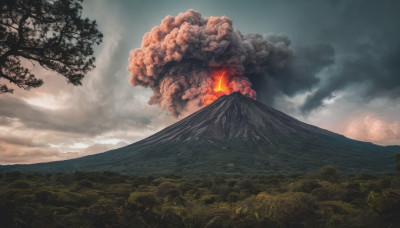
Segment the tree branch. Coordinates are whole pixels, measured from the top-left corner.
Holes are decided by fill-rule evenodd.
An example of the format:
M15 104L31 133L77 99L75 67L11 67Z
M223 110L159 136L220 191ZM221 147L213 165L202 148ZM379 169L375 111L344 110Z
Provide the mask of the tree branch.
M18 45L21 45L24 40L23 33L24 26L23 28L23 26L26 21L29 17L29 14L24 14L19 23L18 32L19 39L18 41Z
M101 43L103 37L101 32L97 30L97 26L96 22L82 17L81 0L12 0L8 0L4 3L1 3L2 8L0 24L0 70L1 72L0 77L21 88L28 89L40 86L43 82L30 73L30 69L26 69L21 62L19 58L23 58L31 62L33 66L37 63L45 69L52 70L64 76L74 85L79 85L82 79L87 72L94 68L93 45ZM0 93L6 91L11 92L3 82L4 86L0 84Z

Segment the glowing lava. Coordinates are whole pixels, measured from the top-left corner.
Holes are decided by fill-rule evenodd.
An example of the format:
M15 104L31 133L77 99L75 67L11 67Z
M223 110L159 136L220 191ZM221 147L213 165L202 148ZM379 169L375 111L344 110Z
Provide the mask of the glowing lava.
M210 93L203 97L203 105L205 106L213 102L219 98L221 96L226 94L230 94L232 91L231 86L230 88L229 78L226 74L226 70L220 70L213 73L213 77L214 81L213 88L210 92Z
M215 92L223 92L225 94L229 93L229 87L225 84L227 84L225 79L224 76L226 72L224 71L223 71L219 78L218 83L218 84L214 89Z

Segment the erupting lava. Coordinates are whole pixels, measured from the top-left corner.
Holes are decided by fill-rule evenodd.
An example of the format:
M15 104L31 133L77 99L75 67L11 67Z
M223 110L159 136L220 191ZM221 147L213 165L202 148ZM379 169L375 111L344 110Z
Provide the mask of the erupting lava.
M216 70L212 72L210 76L212 79L212 88L207 90L207 94L203 96L202 101L202 105L205 106L209 105L223 95L228 95L234 92L239 92L243 95L247 96L255 100L256 99L256 95L255 91L251 89L251 83L244 79L240 79L236 78L231 75L229 75L227 69L219 69L221 70Z
M203 102L204 106L205 106L211 103L216 100L221 96L223 95L232 93L232 89L231 89L229 81L229 77L226 74L226 70L220 70L215 72L211 75L213 75L214 83L212 92L204 98Z
M225 80L224 76L226 72L224 71L223 71L218 80L218 84L214 89L215 92L223 92L225 94L229 93L229 89L227 85L226 84L226 80Z

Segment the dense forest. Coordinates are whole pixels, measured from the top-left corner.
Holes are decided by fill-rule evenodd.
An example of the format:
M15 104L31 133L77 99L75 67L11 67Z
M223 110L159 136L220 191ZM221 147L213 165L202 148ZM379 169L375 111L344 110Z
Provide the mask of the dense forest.
M277 175L271 176L259 175L247 176L231 175L199 176L181 176L174 174L159 176L154 175L144 176L131 176L110 172L102 172L88 173L84 172L49 174L12 172L0 174L0 227L180 227L400 227L400 175L395 173L369 174L365 173L353 174L343 174L331 166L326 166L316 173L297 175Z

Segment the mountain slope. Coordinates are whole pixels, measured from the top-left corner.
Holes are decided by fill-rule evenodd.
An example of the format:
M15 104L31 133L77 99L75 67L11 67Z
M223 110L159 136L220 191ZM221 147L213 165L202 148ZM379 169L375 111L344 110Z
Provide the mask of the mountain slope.
M145 139L125 147L100 154L65 161L28 165L2 166L2 170L40 171L45 172L67 172L76 170L89 171L102 171L107 170L138 174L161 173L206 174L217 173L264 174L293 173L315 171L328 164L334 165L340 170L347 172L373 172L392 171L394 167L394 154L399 151L398 147L383 147L368 143L349 139L343 136L299 121L283 113L254 100L243 96L239 92L221 97L216 101L184 119Z

